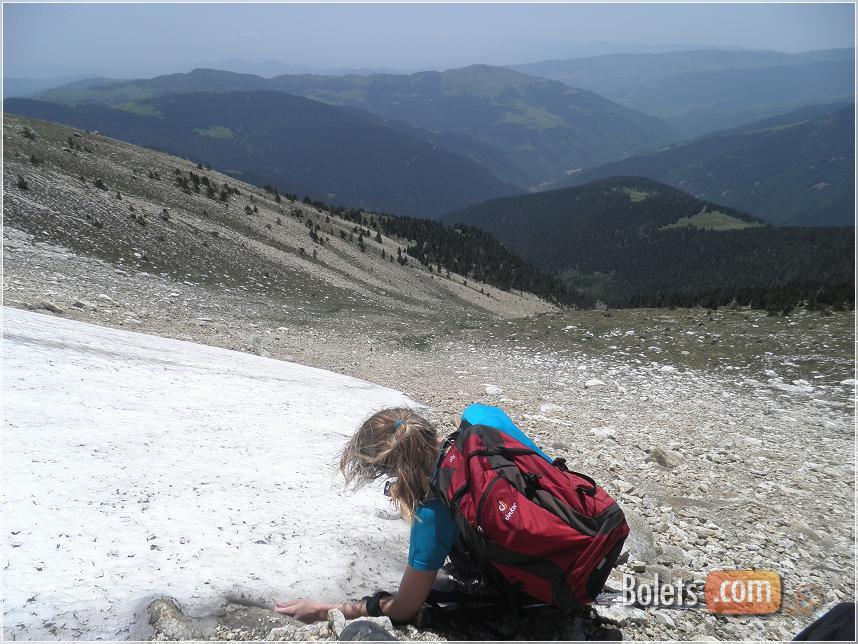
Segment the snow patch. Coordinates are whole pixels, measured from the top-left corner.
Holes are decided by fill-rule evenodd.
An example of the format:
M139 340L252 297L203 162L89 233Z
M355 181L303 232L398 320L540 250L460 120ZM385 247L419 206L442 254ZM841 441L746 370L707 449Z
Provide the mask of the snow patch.
M395 586L405 566L408 524L375 516L387 500L374 488L347 494L335 469L336 453L366 415L390 405L418 405L397 391L323 370L212 347L111 329L4 307L5 456L2 477L5 529L9 544L5 586L5 639L126 639L140 635L147 602L162 594L176 597L191 614L220 605L226 593L238 589L268 600L307 596L333 600L366 595L378 588Z

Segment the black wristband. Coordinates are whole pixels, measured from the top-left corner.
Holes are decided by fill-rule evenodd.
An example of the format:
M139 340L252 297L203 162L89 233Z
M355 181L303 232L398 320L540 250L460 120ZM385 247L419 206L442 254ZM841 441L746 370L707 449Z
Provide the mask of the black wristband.
M380 607L380 600L385 597L390 597L391 593L384 591L378 591L366 599L366 607L368 616L379 617L385 616Z

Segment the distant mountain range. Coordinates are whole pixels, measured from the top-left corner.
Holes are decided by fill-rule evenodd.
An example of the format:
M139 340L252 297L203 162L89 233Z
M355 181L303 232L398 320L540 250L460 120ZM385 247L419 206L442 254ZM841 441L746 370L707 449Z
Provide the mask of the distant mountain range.
M697 198L666 185L641 177L615 177L572 188L493 200L451 213L444 221L481 227L518 254L546 270L561 272L571 285L614 306L646 306L685 305L707 302L713 305L759 300L782 289L807 299L847 297L854 285L853 228L791 228L771 226L745 213Z
M179 155L217 168L251 183L272 185L284 193L306 194L327 203L434 218L455 208L518 191L475 162L397 130L391 129L337 108L300 97L273 91L178 94L136 101L117 108L94 104L72 106L28 99L9 99L3 104L6 112L99 131L120 140Z
M337 76L283 75L268 79L252 75L204 69L135 81L86 80L42 93L39 99L72 105L91 103L119 106L155 96L202 91L212 92L270 90L299 95L330 104L362 110L427 133L422 137L455 150L486 166L502 180L522 188L532 188L572 170L597 165L676 140L679 136L659 119L631 110L589 91L575 89L558 82L529 76L505 68L477 65L459 69L403 75L382 74Z
M558 185L582 185L598 179L616 176L638 176L651 178L684 190L701 199L707 199L749 212L775 224L800 226L853 225L855 216L854 161L854 105L837 105L811 106L738 128L710 134L693 141L638 155L572 175Z
M568 60L559 60L511 66L517 71L563 82L576 87L586 88L630 108L659 117L688 138L789 111L810 103L854 101L854 49L838 49L788 54L771 51L717 50L708 50L643 54L616 54Z

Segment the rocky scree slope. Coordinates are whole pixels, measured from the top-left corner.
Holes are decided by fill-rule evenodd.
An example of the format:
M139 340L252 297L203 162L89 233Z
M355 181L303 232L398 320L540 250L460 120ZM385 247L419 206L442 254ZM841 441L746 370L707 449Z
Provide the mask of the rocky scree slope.
M257 293L287 303L316 301L329 312L349 308L395 311L460 310L474 308L502 315L528 314L553 308L532 295L507 293L455 274L441 276L409 259L405 266L395 260L409 243L325 213L187 161L60 125L5 116L4 226L34 235L37 240L54 242L131 271L141 271L189 283L202 283L222 289Z

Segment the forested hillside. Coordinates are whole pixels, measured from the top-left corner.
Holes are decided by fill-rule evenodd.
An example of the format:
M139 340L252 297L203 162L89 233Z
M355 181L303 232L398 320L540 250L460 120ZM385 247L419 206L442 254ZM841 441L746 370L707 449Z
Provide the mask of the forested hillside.
M560 184L582 185L598 179L616 176L640 176L657 180L688 192L699 198L715 201L753 214L773 224L801 226L854 225L854 105L809 107L735 129L711 134L694 141L635 156L573 175Z
M853 302L854 268L852 228L788 228L771 226L747 214L697 198L646 178L617 177L567 189L491 201L449 214L445 220L482 227L506 245L543 268L562 274L569 284L614 306L661 306L724 305L733 301L769 308L788 307L801 300L840 306Z

